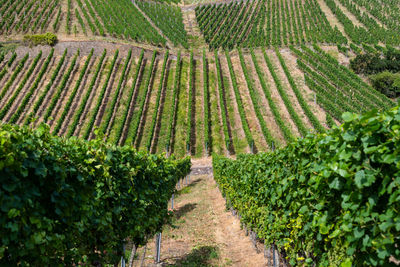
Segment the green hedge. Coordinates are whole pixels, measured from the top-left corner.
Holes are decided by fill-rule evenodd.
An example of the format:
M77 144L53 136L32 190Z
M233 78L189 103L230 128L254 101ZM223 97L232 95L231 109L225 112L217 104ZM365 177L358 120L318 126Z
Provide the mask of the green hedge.
M24 43L30 46L45 45L53 46L58 42L57 37L55 34L51 33L46 33L44 34L39 34L29 35L25 35L23 38Z
M102 140L85 141L74 137L69 139L61 138L50 135L48 126L42 124L37 130L5 124L0 127L0 198L1 202L0 217L0 266L54 266L103 265L107 263L117 264L122 254L122 242L128 238L137 245L143 245L146 240L161 230L162 225L168 221L168 202L175 189L176 182L190 171L190 158L179 160L158 155L151 155L144 152L137 152L130 146L119 147L105 144Z
M244 224L256 232L258 237L265 240L266 245L275 244L286 256L291 265L326 266L390 266L390 257L400 259L400 167L400 108L398 106L381 114L374 110L360 116L352 113L343 113L344 124L325 133L317 135L310 135L272 153L262 153L255 155L241 155L235 160L213 155L214 176L229 205L238 211Z

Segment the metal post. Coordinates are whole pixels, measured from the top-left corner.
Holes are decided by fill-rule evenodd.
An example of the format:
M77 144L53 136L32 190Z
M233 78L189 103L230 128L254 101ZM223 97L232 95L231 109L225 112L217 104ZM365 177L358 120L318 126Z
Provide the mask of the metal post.
M156 237L156 257L155 262L156 264L160 262L161 246L161 233L158 233Z
M172 194L171 201L171 208L173 211L174 207L174 194Z
M273 258L273 267L277 267L276 262L275 247L274 243L272 246Z
M123 255L121 257L121 267L125 267L125 257L124 259L125 255L125 244L123 244Z

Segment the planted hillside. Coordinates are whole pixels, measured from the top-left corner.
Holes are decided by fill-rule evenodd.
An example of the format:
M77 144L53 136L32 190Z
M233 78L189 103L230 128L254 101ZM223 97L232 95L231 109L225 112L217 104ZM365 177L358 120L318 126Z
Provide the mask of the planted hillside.
M168 202L175 189L176 183L190 171L190 158L177 160L135 151L131 146L119 147L105 144L101 140L87 141L75 138L67 139L50 136L49 126L41 125L36 131L29 128L2 124L0 128L1 151L0 162L0 171L2 208L0 212L0 232L2 239L0 246L0 265L5 266L27 265L32 266L67 266L109 264L117 264L123 252L123 241L129 238L137 246L146 243L147 238L161 230L163 224L168 221Z
M196 7L195 11L198 24L210 49L224 48L225 49L232 49L235 47L245 47L284 46L316 42L345 44L347 40L337 28L332 28L330 24L321 9L317 1L313 0L300 1L298 0L279 0L275 1L258 0L254 1L242 1L223 4L215 4L203 5Z
M213 164L215 178L229 206L239 213L242 223L257 233L257 237L263 239L267 246L276 245L292 266L392 266L395 259L400 260L399 238L400 234L400 106L384 112L371 111L361 115L350 113L343 113L344 124L324 134L310 135L272 153L262 153L255 155L241 155L235 160L213 155Z

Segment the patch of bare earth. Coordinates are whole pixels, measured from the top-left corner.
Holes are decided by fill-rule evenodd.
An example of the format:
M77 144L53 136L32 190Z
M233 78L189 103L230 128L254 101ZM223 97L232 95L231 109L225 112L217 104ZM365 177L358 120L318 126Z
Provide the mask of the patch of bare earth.
M225 209L225 202L211 174L206 175L192 176L187 186L186 183L181 184L181 189L175 198L174 205L174 216L172 225L166 226L162 233L161 256L161 263L157 266L262 266L267 266L264 258L263 253L257 253L252 243L240 226L240 221ZM143 247L137 250L137 256L134 262L134 266L140 266L143 260L143 266L155 266L154 262L155 256L155 238L148 242L145 256L143 253L145 251Z

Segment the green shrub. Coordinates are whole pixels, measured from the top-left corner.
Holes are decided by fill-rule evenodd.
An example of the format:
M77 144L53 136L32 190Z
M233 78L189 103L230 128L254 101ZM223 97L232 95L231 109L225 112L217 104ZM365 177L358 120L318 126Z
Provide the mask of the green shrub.
M45 45L54 46L57 42L58 40L56 35L52 33L45 33L45 34L25 35L23 39L23 40L25 44L30 46Z
M48 125L42 125L36 130L2 123L0 130L0 197L1 204L0 215L0 266L93 266L118 263L123 251L122 242L129 238L136 246L144 244L148 238L161 230L162 225L169 221L168 202L175 189L176 183L190 171L190 158L176 160L159 155L153 155L143 152L136 152L131 146L119 147L105 144L102 140L85 141L77 138L61 138L50 135Z
M234 160L213 154L213 167L215 180L227 201L227 205L237 211L243 224L256 233L258 238L263 239L267 246L274 244L284 253L291 266L394 266L392 260L400 258L400 138L400 109L398 106L388 111L380 113L376 110L370 111L361 116L350 113L343 113L344 124L326 133L308 136L272 153L260 153L256 155L240 155Z
M392 98L396 97L400 95L400 73L392 73L388 71L385 71L378 74L372 75L369 77L374 88L387 96Z

